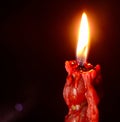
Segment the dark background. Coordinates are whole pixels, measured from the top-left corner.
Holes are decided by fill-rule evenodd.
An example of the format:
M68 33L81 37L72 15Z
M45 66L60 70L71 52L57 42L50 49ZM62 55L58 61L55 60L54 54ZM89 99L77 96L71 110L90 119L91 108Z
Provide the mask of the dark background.
M4 2L0 2L0 122L51 122L64 122L64 116L67 114L68 110L62 95L63 89L66 79L67 74L64 67L64 62L67 60L75 59L75 55L79 25L81 17L82 12L84 11L87 13L90 25L91 35L91 43L89 52L88 61L94 65L99 64L101 65L101 69L103 80L103 88L104 96L101 100L99 107L100 113L100 122L107 122L120 121L119 113L120 105L120 95L119 91L120 87L120 63L120 16L120 5L118 1L100 0L79 0L75 1L71 0L67 1L46 1L28 0L30 1L22 0L16 0L8 1L4 0Z

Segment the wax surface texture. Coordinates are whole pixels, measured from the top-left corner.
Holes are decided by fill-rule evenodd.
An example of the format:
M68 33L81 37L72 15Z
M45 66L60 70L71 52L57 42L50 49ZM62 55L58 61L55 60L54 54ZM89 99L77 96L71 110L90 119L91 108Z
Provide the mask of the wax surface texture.
M91 64L85 62L84 66L81 67L76 60L72 60L74 61L66 61L65 64L66 71L68 72L68 76L67 76L65 85L63 91L63 96L66 103L69 109L69 111L67 115L65 117L65 122L98 122L99 120L99 113L98 109L99 97L99 85L101 81L100 65L96 65L94 68Z

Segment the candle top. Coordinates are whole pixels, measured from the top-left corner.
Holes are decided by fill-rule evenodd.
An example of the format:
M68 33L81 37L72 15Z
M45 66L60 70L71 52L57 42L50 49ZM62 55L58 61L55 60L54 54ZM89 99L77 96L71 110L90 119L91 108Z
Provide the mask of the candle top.
M86 62L86 64L85 62L83 66L80 65L78 61L74 60L70 60L72 61L66 61L65 63L65 67L68 73L69 71L70 74L76 70L79 70L81 72L85 72L90 70L93 69L93 65L91 65L91 64Z

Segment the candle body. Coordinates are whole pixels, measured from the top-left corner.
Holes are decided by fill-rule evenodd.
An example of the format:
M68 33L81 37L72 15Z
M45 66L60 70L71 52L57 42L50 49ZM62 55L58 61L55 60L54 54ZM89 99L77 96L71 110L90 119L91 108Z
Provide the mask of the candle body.
M99 96L98 92L99 86L101 80L100 67L99 65L96 65L96 67L94 67L90 64L86 63L85 65L84 63L84 67L80 67L77 61L66 61L65 66L67 73L68 71L68 77L67 75L66 81L63 92L63 96L67 105L69 109L68 115L66 115L65 120L65 122L98 122L99 118L99 114L97 106L99 102Z

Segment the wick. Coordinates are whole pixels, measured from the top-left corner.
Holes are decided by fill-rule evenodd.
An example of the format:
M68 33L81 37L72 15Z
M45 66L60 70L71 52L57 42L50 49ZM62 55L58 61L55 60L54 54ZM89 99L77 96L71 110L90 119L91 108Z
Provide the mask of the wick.
M79 58L81 59L77 58L77 61L80 67L84 67L85 59L83 58Z

